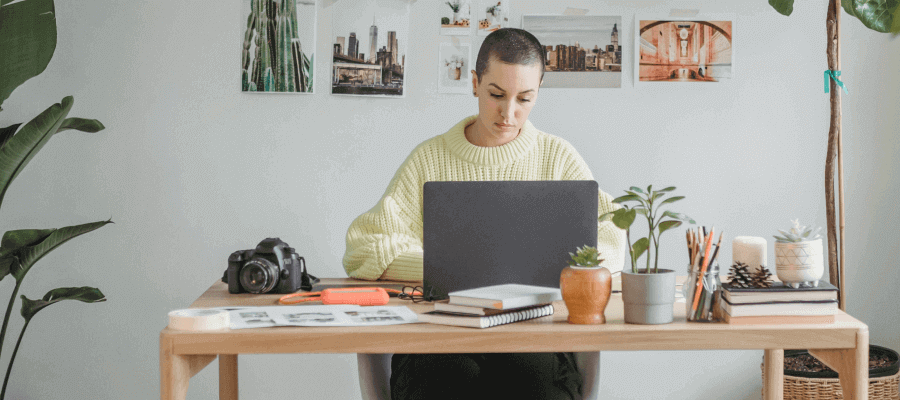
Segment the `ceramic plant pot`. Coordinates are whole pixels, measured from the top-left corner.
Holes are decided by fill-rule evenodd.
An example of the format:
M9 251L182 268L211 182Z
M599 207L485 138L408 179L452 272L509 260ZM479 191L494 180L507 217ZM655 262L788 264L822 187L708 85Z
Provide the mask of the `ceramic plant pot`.
M675 299L675 271L660 269L658 273L634 273L629 270L622 270L622 294L624 306L624 318L626 323L641 324L664 324L673 322L673 307Z
M809 284L816 287L824 272L824 256L822 238L810 241L796 242L775 242L776 274L781 281L795 288L802 284Z
M560 274L560 287L562 296L568 310L568 322L572 324L602 324L606 322L604 312L609 300L611 292L611 275L608 269L603 267L588 267L568 266Z

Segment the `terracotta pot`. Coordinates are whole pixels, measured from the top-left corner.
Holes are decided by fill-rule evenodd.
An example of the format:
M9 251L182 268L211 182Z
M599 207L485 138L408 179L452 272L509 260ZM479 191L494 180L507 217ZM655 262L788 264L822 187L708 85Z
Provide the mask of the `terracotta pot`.
M449 78L452 80L460 80L461 76L461 68L454 68L450 67L448 71Z
M606 322L604 312L609 300L611 292L611 274L607 268L569 266L563 269L560 278L560 287L562 296L568 310L568 322L574 324L602 324Z

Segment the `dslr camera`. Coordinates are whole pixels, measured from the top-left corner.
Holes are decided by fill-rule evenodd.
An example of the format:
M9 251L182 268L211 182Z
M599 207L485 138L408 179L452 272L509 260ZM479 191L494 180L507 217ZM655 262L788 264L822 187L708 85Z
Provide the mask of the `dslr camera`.
M284 294L293 293L301 289L306 290L311 290L313 281L319 280L307 273L304 259L297 254L294 249L278 238L269 238L262 240L254 249L234 251L228 258L228 266L223 277L222 281L228 284L229 293L252 293L256 294L275 293Z

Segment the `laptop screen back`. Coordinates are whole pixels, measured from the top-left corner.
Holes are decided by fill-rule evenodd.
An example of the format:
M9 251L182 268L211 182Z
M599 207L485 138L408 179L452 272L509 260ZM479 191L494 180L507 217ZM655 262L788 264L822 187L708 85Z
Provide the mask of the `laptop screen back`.
M423 224L424 282L425 296L434 299L443 299L452 291L506 283L517 283L559 288L559 277L569 258L569 253L582 246L597 246L598 184L594 181L483 181L478 182L428 182L424 184Z

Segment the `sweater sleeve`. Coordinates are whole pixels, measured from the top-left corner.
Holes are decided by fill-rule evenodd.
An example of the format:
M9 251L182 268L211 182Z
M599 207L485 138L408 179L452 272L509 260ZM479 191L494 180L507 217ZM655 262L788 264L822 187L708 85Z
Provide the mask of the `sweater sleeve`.
M627 252L627 248L625 231L617 227L610 221L598 222L597 248L605 262L601 264L611 272L617 272L623 269ZM573 147L568 144L570 157L566 165L563 180L594 180L592 173L584 161ZM612 202L614 198L600 189L598 195L598 216L614 211L622 207Z
M412 161L415 157L415 150L397 172L380 201L370 210L356 218L349 227L346 238L346 250L342 262L349 277L368 280L384 279L389 280L417 281L422 279L423 260L422 255L422 222L421 197L422 189Z

